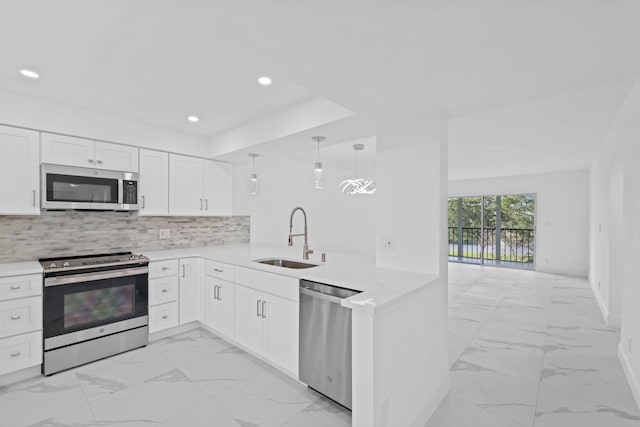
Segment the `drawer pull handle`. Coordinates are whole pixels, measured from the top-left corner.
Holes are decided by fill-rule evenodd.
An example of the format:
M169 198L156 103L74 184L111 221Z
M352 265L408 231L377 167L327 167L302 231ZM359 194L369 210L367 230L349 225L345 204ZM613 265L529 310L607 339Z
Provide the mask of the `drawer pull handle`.
M261 308L261 300L257 300L257 317L262 317L260 310Z
M12 315L11 318L11 320L18 320L22 317L18 314L14 315Z
M166 319L169 317L167 315L163 315L162 318L162 319Z
M166 289L162 289L162 293L166 293L169 291Z
M19 290L21 287L21 285L13 285L9 288L13 291L14 290Z
M92 159L88 159L89 164L90 163L94 163L94 160Z
M218 286L217 299L221 301L221 286Z
M224 272L224 270L222 269L214 268L214 271L220 273Z
M97 164L101 164L104 162L101 160L97 160Z
M267 317L266 312L266 306L267 302L265 301L263 301L262 304L262 316L260 317L265 318Z
M166 267L162 267L162 271L165 271L169 268L165 266Z
M32 190L32 206L35 207L36 205L36 190L34 190L36 189Z
M11 357L14 358L20 356L21 352L20 351L16 351L11 353Z

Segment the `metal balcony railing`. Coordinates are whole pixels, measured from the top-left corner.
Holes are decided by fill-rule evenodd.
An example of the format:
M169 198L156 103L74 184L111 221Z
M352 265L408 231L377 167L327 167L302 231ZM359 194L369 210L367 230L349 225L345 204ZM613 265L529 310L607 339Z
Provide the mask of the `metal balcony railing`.
M505 261L524 264L533 264L534 258L534 229L524 228L505 228L487 227L483 229L479 227L448 227L449 257L457 258L462 261L469 260L482 260Z

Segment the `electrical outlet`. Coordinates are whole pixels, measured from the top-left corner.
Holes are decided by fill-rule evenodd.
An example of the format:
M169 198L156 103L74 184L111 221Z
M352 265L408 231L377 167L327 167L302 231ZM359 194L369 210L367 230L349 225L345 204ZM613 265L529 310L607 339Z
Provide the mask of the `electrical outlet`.
M159 229L159 239L169 239L170 237L170 229Z
M393 236L383 236L381 239L381 250L388 251L393 251L394 249L394 240Z

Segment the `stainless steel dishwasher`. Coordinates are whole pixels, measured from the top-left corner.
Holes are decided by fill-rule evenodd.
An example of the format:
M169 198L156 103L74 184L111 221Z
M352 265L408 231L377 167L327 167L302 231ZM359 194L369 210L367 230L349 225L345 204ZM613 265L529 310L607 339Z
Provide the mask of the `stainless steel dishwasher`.
M300 280L300 286L299 367L299 379L313 389L346 407L351 409L352 405L352 316L351 309L340 306L342 300L360 292L352 290L310 281Z

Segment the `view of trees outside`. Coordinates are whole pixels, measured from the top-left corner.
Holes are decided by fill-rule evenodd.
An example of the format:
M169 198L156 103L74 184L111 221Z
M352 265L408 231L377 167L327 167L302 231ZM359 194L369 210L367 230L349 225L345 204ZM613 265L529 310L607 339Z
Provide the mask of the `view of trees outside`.
M450 198L448 202L449 248L449 256L457 258L454 260L476 262L486 260L515 262L519 263L532 264L534 259L535 194Z

